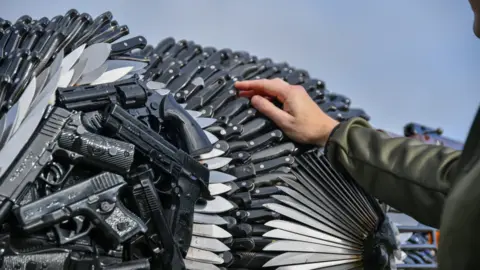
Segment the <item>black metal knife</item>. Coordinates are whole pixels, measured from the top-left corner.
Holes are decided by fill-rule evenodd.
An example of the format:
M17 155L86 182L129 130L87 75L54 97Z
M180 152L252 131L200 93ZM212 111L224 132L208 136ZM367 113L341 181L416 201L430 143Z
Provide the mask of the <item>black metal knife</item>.
M234 100L228 103L221 109L218 112L214 113L215 118L216 118L221 122L225 124L228 124L230 120L231 119L248 106L250 105L250 99L243 97Z
M255 118L257 114L257 110L251 107L249 108L247 108L231 119L228 124L229 126L234 125L239 125L244 123Z
M162 56L164 60L166 60L172 58L176 58L177 55L183 50L187 48L187 41L185 40L181 40L177 42L174 45L169 48L169 50L165 52Z
M124 36L125 36L129 34L129 30L128 26L124 25L120 26L116 26L112 27L110 31L107 31L100 34L91 38L87 43L88 46L97 43L111 43L116 41ZM112 46L112 50L113 52L113 48Z
M11 33L7 42L4 47L4 51L3 55L6 56L12 53L18 48L22 41L26 36L29 30L28 26L22 23L16 23L11 29Z
M276 145L272 147L256 152L251 155L251 159L252 163L258 163L267 160L273 159L281 156L292 155L294 154L297 149L296 145L294 143L290 142L286 142L279 145Z
M206 61L206 65L210 65L221 64L225 61L231 58L233 53L232 52L230 49L224 49L217 51L209 57Z
M288 166L294 164L294 158L291 156L283 156L270 160L255 164L251 163L246 165L235 167L229 170L228 173L240 179L246 179L251 178L259 174L268 172L276 168L283 166Z
M202 108L201 109L202 112L204 117L210 117L224 105L228 102L230 101L237 96L237 95L236 91L232 88L227 87L229 86L225 86L223 90L208 104Z
M195 110L199 109L203 106L209 101L218 93L220 92L230 79L229 75L225 73L225 74L217 79L213 82L207 85L207 81L206 83L206 87L205 87L199 92L188 100L187 103L186 109Z
M72 43L71 49L73 50L81 45L85 43L98 32L107 25L109 24L113 17L112 13L108 11L108 12L103 13L96 17L91 24L86 27L77 37Z
M110 55L117 55L124 54L133 50L134 49L143 49L147 45L147 41L145 37L141 36L137 36L124 40L120 41L111 45L111 51Z
M44 30L41 26L35 25L30 28L30 29L24 40L22 42L20 46L20 49L24 49L32 51L40 37L44 34Z
M173 46L175 45L175 39L172 37L168 37L160 41L154 49L154 52L162 56Z

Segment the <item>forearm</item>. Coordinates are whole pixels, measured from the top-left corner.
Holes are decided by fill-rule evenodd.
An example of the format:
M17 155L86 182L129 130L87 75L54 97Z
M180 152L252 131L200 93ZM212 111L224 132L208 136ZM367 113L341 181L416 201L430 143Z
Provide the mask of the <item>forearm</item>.
M334 131L329 139L326 148L327 156L335 168L342 172L347 173L359 183L367 192L397 209L416 218L419 222L438 228L445 198L454 184L456 165L461 152L443 146L427 145L417 140L405 138L393 138L382 132L372 129L366 121L359 118L355 118L339 125Z

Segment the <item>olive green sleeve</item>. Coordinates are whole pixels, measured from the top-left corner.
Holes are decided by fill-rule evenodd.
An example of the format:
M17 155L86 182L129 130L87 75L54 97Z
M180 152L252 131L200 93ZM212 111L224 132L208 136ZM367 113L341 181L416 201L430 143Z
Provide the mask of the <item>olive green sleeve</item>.
M336 169L342 172L347 173L361 185L367 192L393 207L411 216L424 224L438 228L444 203L449 191L454 184L456 166L461 152L441 146L433 145L428 145L416 139L402 138L393 138L383 132L374 130L365 119L355 118L338 125L331 135L325 148L326 155Z

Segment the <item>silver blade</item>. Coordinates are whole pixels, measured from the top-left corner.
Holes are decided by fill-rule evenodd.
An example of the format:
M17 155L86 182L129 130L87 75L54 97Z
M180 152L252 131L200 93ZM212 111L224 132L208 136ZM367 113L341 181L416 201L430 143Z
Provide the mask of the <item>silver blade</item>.
M198 157L202 160L206 160L221 156L226 153L225 152L215 148L213 148L210 152L202 154Z
M7 113L3 115L2 119L0 121L0 149L2 149L10 136L10 134L15 123L15 119L17 118L18 114L19 103L17 102L9 109Z
M187 270L219 270L221 269L212 264L199 262L185 259L184 262L185 266Z
M111 51L111 44L103 43L96 43L86 48L83 53L80 57L79 61L86 59L87 61L85 66L82 72L84 74L88 73L96 69L105 63L109 56Z
M202 115L202 113L197 111L190 110L186 110L188 114L189 113L193 118L196 118Z
M33 77L28 85L25 89L18 101L19 106L18 109L17 118L15 119L15 123L10 134L8 139L17 131L20 126L20 125L25 118L26 116L31 103L32 103L36 90L36 79L37 78Z
M50 67L46 67L36 78L36 86L35 93L39 93L44 87L47 81L48 75L49 77Z
M155 91L155 92L162 96L170 94L170 90L166 89L158 89L156 90Z
M107 71L101 75L98 79L91 83L91 85L95 85L114 82L120 79L121 78L133 68L131 67L123 67L125 68L120 68L113 70Z
M194 213L193 220L194 218L194 223L205 224L224 225L229 223L226 220L219 216L214 214L210 214Z
M75 85L82 75L82 74L87 62L87 59L79 59L79 61L73 66L74 73L71 80L70 85L71 86Z
M335 247L328 246L312 243L296 241L284 240L280 240L272 242L263 248L264 251L281 251L304 252L322 253L339 254L362 254L358 251L353 251L346 249Z
M22 148L28 141L33 134L34 131L43 117L52 93L55 93L60 75L60 69L52 78L52 79L45 87L39 96L35 98L23 123L15 134L8 142L4 148L0 152L0 179L7 170L10 165L22 149Z
M234 205L224 198L220 196L216 196L215 195L214 200L208 201L202 204L197 203L194 208L194 211L200 213L222 213L230 210L234 208Z
M102 65L96 69L88 73L82 75L78 81L74 84L78 85L83 85L90 84L99 78L105 73L108 66L107 64L104 64Z
M292 219L309 226L325 232L331 229L325 226L325 225L310 217L292 208L282 205L274 203L263 204L263 206L282 215ZM333 236L329 236L329 238L327 234L324 236L328 238L324 240L339 243L343 243L343 241Z
M212 184L218 183L222 183L231 182L237 179L236 177L228 174L216 171L210 171L209 183Z
M188 105L185 103L179 103L179 105L183 108L184 108Z
M211 144L212 143L213 144L217 142L218 140L219 142L219 140L216 136L209 132L204 130L204 132L209 140Z
M268 238L299 241L313 243L331 246L356 250L360 250L361 248L353 246L354 245L343 245L322 240L295 233L279 229L275 229L263 234L263 237Z
M217 239L197 236L192 236L191 245L190 244L191 247L209 251L216 252L221 252L228 251L229 247Z
M217 157L211 159L201 160L200 163L206 165L209 170L215 170L221 168L230 163L232 159L231 158L223 157Z
M143 62L126 60L107 60L106 63L108 64L108 68L107 71L125 67L132 67L131 72L139 71L140 70L147 66L147 63Z
M209 184L208 188L212 196L219 195L227 192L231 190L231 188L230 186L219 183L215 184Z
M270 267L286 265L315 263L319 262L330 261L346 260L351 259L361 260L361 257L357 255L348 255L332 254L310 253L287 252L277 256L273 258L263 265L263 267Z
M218 226L217 225L197 224L194 223L193 227L192 234L198 236L214 238L228 238L232 236L230 233Z
M359 261L358 259L352 259L350 260L343 260L337 261L323 262L308 264L292 265L279 267L275 269L277 270L312 270L324 268L334 266L345 264L346 264ZM353 269L350 267L346 268L349 269Z
M86 46L86 44L82 44L82 45L78 47L73 51L68 54L63 60L61 64L62 71L62 75L63 74L70 71L74 64L75 64L82 54Z
M58 83L58 87L64 88L69 86L71 81L74 74L74 70L72 69L64 73L62 68L62 74Z
M331 242L345 245L346 243L341 240L319 231L310 228L293 222L282 220L274 220L266 222L265 225L266 226L283 230L296 233L318 239Z
M217 119L213 118L212 118L199 117L195 119L196 121L202 129L210 126L216 122L217 122Z
M223 264L224 262L223 258L219 257L219 256L212 252L190 247L188 251L185 259L201 262L205 263L218 264Z
M153 81L148 81L146 84L147 87L151 90L155 90L164 89L166 85L164 83Z
M49 77L47 81L48 82L52 79L53 75L55 75L57 71L61 71L61 66L63 59L64 55L64 51L62 50L56 54L55 58L51 64L50 67L50 73Z

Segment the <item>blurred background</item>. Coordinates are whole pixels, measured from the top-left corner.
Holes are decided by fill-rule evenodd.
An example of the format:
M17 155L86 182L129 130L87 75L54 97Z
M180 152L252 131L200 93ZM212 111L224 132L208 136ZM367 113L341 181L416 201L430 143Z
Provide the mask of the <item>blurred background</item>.
M480 40L476 40L472 32L472 14L468 1L426 0L383 1L379 0L350 1L344 0L264 0L260 1L188 0L88 0L76 1L0 0L2 6L0 17L13 20L24 14L37 18L62 14L72 8L95 16L109 9L120 24L128 25L133 35L142 34L153 44L168 36L178 39L192 40L201 45L247 51L260 57L268 57L278 62L285 61L296 67L309 71L311 76L324 80L331 91L343 94L352 99L352 107L362 107L372 118L372 122L376 127L403 134L402 129L407 122L413 121L430 126L444 128L444 135L464 141L480 100Z

